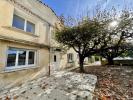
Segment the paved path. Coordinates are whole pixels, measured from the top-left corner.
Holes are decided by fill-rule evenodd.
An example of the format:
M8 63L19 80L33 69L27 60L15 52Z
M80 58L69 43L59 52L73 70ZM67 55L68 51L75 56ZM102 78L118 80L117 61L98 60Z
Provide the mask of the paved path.
M92 100L93 95L92 94L95 88L95 85L97 81L97 77L93 75L85 74L76 73L63 71L58 71L60 72L56 72L49 77L42 77L32 81L27 82L18 87L15 87L11 89L6 90L1 93L0 94L0 98L3 98L3 100L10 98L9 100Z

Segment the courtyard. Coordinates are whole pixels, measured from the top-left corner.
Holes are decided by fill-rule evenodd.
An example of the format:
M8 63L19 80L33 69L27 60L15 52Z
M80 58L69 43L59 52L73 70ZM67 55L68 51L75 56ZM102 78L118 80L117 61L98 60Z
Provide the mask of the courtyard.
M47 0L1 0L0 3L0 100L133 100L133 0L83 0L85 1L77 0L76 2L73 0L55 0L57 1Z
M3 100L92 100L95 87L96 81L97 83L97 78L95 75L87 74L83 74L72 72L61 71L53 73L50 77L48 76L46 76L40 77L31 81L27 82L26 82L21 85L6 89L2 89L4 90L0 93L0 98Z
M26 82L21 84L21 85L16 84L16 86L9 88L2 89L4 90L0 92L0 98L3 100L98 100L126 100L132 100L133 98L133 68L130 66L89 66L85 67L85 73L79 73L79 68L75 69L70 72L71 71L59 71L55 72L50 76L45 76L45 75L32 80L26 81Z

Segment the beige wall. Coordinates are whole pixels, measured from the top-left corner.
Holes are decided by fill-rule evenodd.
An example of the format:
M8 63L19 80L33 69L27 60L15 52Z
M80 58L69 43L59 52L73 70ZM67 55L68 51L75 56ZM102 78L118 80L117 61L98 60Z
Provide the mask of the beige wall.
M13 0L1 0L0 3L0 37L3 36L12 39L22 40L31 42L36 43L37 43L38 48L36 47L29 46L22 44L24 45L17 43L5 42L1 40L0 45L0 61L1 59L0 66L0 71L4 70L4 68L6 65L6 53L9 46L13 47L29 49L34 49L38 51L38 56L37 54L38 60L38 66L36 67L40 67L47 66L49 62L48 55L49 57L49 52L48 48L42 47L44 48L39 48L39 44L48 45L49 45L49 34L52 38L52 34L50 30L54 28L55 23L59 23L59 19L57 17L50 8L40 3L36 0L14 0L16 3L13 2ZM14 13L20 16L25 19L34 23L36 27L35 30L35 35L34 35L31 33L26 32L22 30L18 29L12 27L13 15ZM27 8L28 10L23 9L22 5L23 6Z
M74 67L78 66L78 56L76 52L71 48L68 50L67 51L67 52L62 54L60 67L63 69L67 67ZM68 54L71 53L73 54L73 61L75 62L71 63L68 63L67 54Z
M40 75L44 75L48 73L49 56L49 50L46 48L40 48L29 46L24 45L16 43L8 42L4 41L0 41L0 88L5 85L10 84L15 84L15 81L18 85L19 84L23 81L30 80ZM5 70L6 66L7 57L7 53L8 47L12 47L19 48L27 49L36 50L37 52L37 61L36 65L31 67L30 69L30 67L26 67L21 69L13 69L12 71L8 72L7 71L9 70Z
M59 20L55 15L50 9L51 8L46 7L43 5L39 3L34 0L23 0L23 2L20 0L14 0L16 1L24 6L25 6L33 12L33 13L38 15L40 17L36 17L38 16L32 14L27 11L27 12L20 7L14 4L14 6L11 2L7 2L6 0L1 0L0 3L0 35L14 38L21 39L28 41L29 41L41 44L48 45L49 45L49 41L47 37L48 37L50 31L48 31L49 27L49 23L50 25L50 27L54 27L55 23L58 23L59 21ZM27 20L34 23L35 25L35 35L34 35L31 33L26 32L22 30L18 29L12 27L13 15L14 13ZM42 17L42 19L38 18L41 17Z
M36 43L36 45L32 46L25 44L13 41L11 42L7 41L9 40L4 40L0 38L0 86L4 86L6 84L10 84L22 80L20 81L25 81L25 79L31 79L41 74L45 74L48 72L49 58L49 50L48 48L44 46L42 48L38 46L40 45L49 45L49 36L53 37L52 36L52 34L50 30L48 29L54 29L54 27L55 23L59 23L59 20L52 11L51 9L38 2L35 0L13 0L16 2L27 8L32 12L30 12L25 10L19 6L15 3L14 3L9 0L0 0L0 37L2 36L15 40L28 41L31 43ZM37 62L36 66L33 67L35 68L21 69L15 69L14 71L10 72L9 73L5 72L6 63L7 59L7 53L8 47L12 47L25 49L29 49L36 50L37 52ZM29 21L34 23L36 28L35 29L35 35L34 35L31 33L26 32L22 30L18 29L12 27L13 15L14 13L24 18Z
M62 69L69 67L78 67L79 65L79 59L77 51L76 53L75 50L73 48L69 48L71 49L67 50L67 52L62 54L60 68L61 66L61 70ZM67 55L68 54L71 53L73 54L73 63L68 63L67 60L68 62ZM84 60L84 64L89 65L92 63L89 63L87 56Z
M32 66L35 67L46 67L46 70L48 70L47 67L49 63L49 50L46 48L40 48L29 46L16 43L8 42L4 41L0 41L0 46L1 44L0 49L0 72L4 72L6 65L7 55L7 51L9 47L24 49L34 50L38 53L37 54L36 66Z

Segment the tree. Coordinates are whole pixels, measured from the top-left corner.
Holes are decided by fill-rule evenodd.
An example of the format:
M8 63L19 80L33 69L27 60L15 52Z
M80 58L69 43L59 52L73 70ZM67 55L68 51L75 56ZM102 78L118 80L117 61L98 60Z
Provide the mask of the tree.
M119 45L118 44L104 49L103 50L101 49L102 50L100 54L101 56L107 59L108 63L108 65L114 65L114 63L113 59L120 56L128 51L127 47L129 46L127 45L128 43L127 44L123 44Z
M133 58L133 44L132 43L128 43L126 47L128 48L126 48L127 50L121 55L119 56L121 57L129 57Z
M121 55L129 50L130 46L128 42L131 41L128 39L132 39L133 35L132 28L132 13L128 11L124 10L121 14L119 18L118 16L117 19L109 18L106 19L111 19L107 22L109 23L106 23L107 21L105 23L109 25L110 28L109 29L105 29L106 31L105 37L101 43L102 47L100 53L100 54L103 58L107 59L109 65L113 65L114 63L113 59L116 57L121 56Z
M79 57L80 71L83 72L84 72L84 70L83 66L84 60L85 58L90 56L96 53L100 45L99 44L101 40L104 37L99 38L100 36L101 28L102 30L104 26L100 24L103 24L97 21L99 20L95 19L86 19L88 20L83 20L79 22L78 21L78 25L72 26L67 26L62 29L63 30L58 30L56 33L56 40L60 43L64 45L66 45L72 48L78 53Z
M76 24L73 24L73 21L69 18L71 20L67 20L68 24L70 22L69 26L65 26L62 30L57 30L56 35L56 40L60 43L72 48L79 54L80 70L82 72L84 72L83 63L85 58L88 57L89 57L95 54L98 54L107 59L109 65L110 63L110 65L114 64L113 59L114 58L119 56L129 49L126 48L129 47L127 44L129 41L127 41L133 37L132 26L132 13L126 10L123 10L120 14L120 18L117 14L116 16L116 14L115 8L113 13L109 13L109 12L105 10L103 11L98 11L97 9L96 15L93 17L89 18L89 16L83 18L85 18L86 19L77 22Z

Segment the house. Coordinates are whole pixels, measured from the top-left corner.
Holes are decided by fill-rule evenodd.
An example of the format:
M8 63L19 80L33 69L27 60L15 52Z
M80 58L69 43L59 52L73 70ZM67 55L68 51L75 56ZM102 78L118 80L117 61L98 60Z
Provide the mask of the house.
M79 61L78 60L78 54L71 48L65 52L64 53L60 45L55 39L55 28L60 28L64 27L60 20L51 8L41 2L42 1L36 0L1 0L0 5L0 80L0 87L2 87L6 84L10 84L16 82L27 81L25 80L31 79L41 74L44 74L51 73L56 70L60 70L69 67L73 67L78 66ZM87 63L87 58L86 61Z
M70 49L66 50L66 52L62 54L61 62L60 65L62 69L66 68L70 68L75 67L73 68L78 67L79 67L79 56L77 52L72 48L68 48ZM91 56L90 58L86 57L84 60L84 66L97 65L101 65L101 58L98 56Z
M0 3L0 77L3 82L2 78L6 80L9 83L17 80L17 79L21 80L21 78L26 79L36 76L38 71L38 73L43 70L44 75L45 74L49 72L50 54L50 43L52 35L52 33L55 27L55 24L59 26L60 26L60 21L52 9L38 0L1 0ZM56 56L55 58L54 58L56 61ZM5 82L2 83L5 84Z

